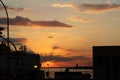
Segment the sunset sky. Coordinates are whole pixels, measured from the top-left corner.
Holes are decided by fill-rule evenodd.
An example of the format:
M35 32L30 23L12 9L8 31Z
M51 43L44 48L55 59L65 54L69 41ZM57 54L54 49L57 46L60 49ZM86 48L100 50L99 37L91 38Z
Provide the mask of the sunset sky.
M7 8L9 16L10 22L10 40L12 40L16 45L18 49L21 45L26 45L28 49L29 50L41 55L42 66L44 67L47 66L46 61L50 61L50 67L72 66L74 66L77 64L80 66L92 65L92 47L95 46L113 46L120 45L120 0L3 0L3 1ZM6 15L2 5L0 3L0 24L1 26L6 27L5 21L6 19ZM5 29L3 33L6 37L6 28Z

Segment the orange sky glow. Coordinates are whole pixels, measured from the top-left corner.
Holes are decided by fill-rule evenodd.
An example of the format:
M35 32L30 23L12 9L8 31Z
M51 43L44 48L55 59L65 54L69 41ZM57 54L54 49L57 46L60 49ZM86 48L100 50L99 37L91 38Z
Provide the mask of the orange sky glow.
M32 52L36 54L40 54L41 58L42 67L47 67L47 63L45 62L49 61L49 67L59 67L70 66L74 66L77 64L80 66L92 66L92 48L93 46L120 45L120 29L119 25L120 17L120 1L118 0L66 0L23 0L4 0L5 5L7 5L7 9L9 14L10 24L10 37L11 41L13 41L17 47L18 51L21 45L26 45L27 47L27 51ZM6 17L4 10L5 9L0 8L0 25L2 25L5 29L4 34L6 38L6 25L4 21ZM0 7L2 6L0 3Z

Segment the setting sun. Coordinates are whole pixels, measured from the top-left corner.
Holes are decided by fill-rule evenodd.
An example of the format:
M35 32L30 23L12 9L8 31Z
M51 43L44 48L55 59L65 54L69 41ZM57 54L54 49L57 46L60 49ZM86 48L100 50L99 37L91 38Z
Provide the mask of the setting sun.
M43 62L42 65L42 67L57 67L57 65L52 61L46 61L48 62Z

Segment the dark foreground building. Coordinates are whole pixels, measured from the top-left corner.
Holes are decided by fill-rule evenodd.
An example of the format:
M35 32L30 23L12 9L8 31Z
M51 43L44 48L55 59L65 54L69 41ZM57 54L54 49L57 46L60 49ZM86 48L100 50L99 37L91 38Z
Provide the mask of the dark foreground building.
M40 70L41 68L40 59L40 55L34 53L30 53L25 51L11 51L10 49L8 53L8 49L10 48L7 47L5 43L2 42L0 45L0 80L41 80L39 79L44 80L44 71Z
M27 52L26 50L26 46L21 46L19 52L17 49L14 43L7 38L6 38L2 36L2 31L5 29L1 27L0 28L0 80L44 80L44 72L42 69L41 71L40 55L38 54L36 54L32 52ZM10 44L14 47L15 51L11 50L13 49L9 47L12 47L8 44Z
M120 46L93 46L93 72L94 78L93 76L94 80L120 80Z

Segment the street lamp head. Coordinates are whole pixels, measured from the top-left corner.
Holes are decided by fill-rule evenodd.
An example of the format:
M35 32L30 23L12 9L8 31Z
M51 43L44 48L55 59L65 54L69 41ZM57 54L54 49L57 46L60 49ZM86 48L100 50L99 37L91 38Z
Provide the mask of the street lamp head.
M2 27L0 27L0 37L2 34L1 30L2 31L5 29Z
M4 28L0 26L0 31L4 30Z

